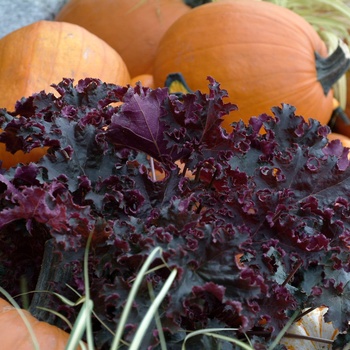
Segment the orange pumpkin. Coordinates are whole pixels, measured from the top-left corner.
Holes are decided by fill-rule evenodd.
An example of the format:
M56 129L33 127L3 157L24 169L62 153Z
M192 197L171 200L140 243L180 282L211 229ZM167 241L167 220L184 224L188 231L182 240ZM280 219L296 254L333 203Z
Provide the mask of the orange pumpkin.
M43 90L57 94L56 90L49 86L54 83L58 83L65 77L77 80L88 77L98 78L104 81L122 85L126 85L130 80L130 76L125 64L117 52L96 36L90 33L85 29L73 24L49 21L40 21L19 29L0 39L0 107L13 110L17 100ZM46 152L46 148L37 148L26 154L20 151L14 155L6 150L5 144L0 143L0 158L3 168L8 168L14 166L20 162L26 163L38 161Z
M297 113L307 118L315 118L325 125L331 118L333 93L330 89L334 82L324 81L329 78L329 72L322 65L327 54L326 46L317 33L307 21L292 11L269 2L248 0L229 0L206 4L193 9L179 18L168 30L161 39L156 55L153 73L156 86L163 86L169 73L181 72L192 90L208 91L207 75L210 75L220 83L222 88L228 91L230 101L238 105L239 110L232 112L222 125L229 130L232 122L242 119L246 122L250 117L265 113L271 114L271 107L286 103L294 105L297 109ZM343 54L344 70L334 78L335 82L344 73L349 63ZM327 72L327 79L318 77Z
M0 107L13 110L16 101L21 98L29 96L44 89L48 92L57 93L50 85L54 83L58 83L64 78L73 78L77 81L87 77L98 78L105 82L126 85L130 80L130 76L125 64L118 53L103 41L83 28L73 24L53 21L38 21L15 31L0 39Z
M140 74L142 75L135 76L135 77L131 79L130 84L132 86L134 86L137 82L141 82L141 85L147 87L154 88L154 82L153 75L149 74Z
M71 0L65 5L57 15L55 20L73 23L80 25L104 40L110 45L119 53L126 63L131 76L134 76L146 73L151 73L156 49L160 39L171 24L178 18L190 10L190 7L184 4L183 0Z
M2 298L0 298L0 327L1 349L10 350L10 349L21 350L25 350L34 349L32 338L26 326L17 309L12 306L12 305ZM33 330L41 349L58 350L64 350L68 342L69 334L60 329L45 322L42 322L33 317L27 310L21 310L24 312L25 316Z

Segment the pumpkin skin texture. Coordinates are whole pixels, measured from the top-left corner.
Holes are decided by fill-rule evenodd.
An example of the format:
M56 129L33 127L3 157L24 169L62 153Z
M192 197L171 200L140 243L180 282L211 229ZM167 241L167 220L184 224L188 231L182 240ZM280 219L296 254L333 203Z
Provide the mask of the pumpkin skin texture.
M2 298L0 298L0 327L1 349L8 350L12 349L21 350L29 350L34 349L34 347L31 336L23 320L17 310L12 305ZM25 316L29 322L35 334L41 349L60 350L64 350L68 342L69 334L60 329L45 322L42 322L33 317L28 311L22 310L25 314Z
M0 108L14 109L15 102L25 96L26 97L42 90L58 94L50 85L59 83L64 78L74 78L76 82L84 77L97 78L108 83L126 85L130 80L130 76L125 64L118 53L103 41L83 28L73 24L53 21L38 21L15 31L0 39Z
M325 95L322 85L317 79L315 51L322 57L327 57L327 48L315 30L302 17L287 9L265 1L243 0L222 0L218 2L203 5L195 8L178 19L163 36L158 47L153 73L156 86L163 86L168 74L176 72L182 73L190 88L194 90L208 91L207 76L211 76L219 82L222 88L228 91L230 102L237 104L239 110L230 113L223 123L224 128L231 130L230 124L242 118L246 123L251 117L264 113L271 114L271 107L286 103L294 105L297 109L297 114L317 119L323 124L327 124L331 116L333 92L331 90Z
M183 0L71 0L65 5L57 15L55 20L73 23L80 25L104 40L118 52L126 63L131 76L134 76L146 73L151 73L156 49L160 39L171 24L178 18L191 10L190 7L184 4Z

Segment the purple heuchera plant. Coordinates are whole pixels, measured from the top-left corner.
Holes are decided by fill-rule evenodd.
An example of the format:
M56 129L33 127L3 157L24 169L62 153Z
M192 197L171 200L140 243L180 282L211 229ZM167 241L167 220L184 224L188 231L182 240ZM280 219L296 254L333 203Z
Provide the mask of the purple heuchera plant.
M272 116L264 114L251 119L249 125L236 121L230 134L219 125L228 112L234 114L237 106L223 101L227 94L214 79L209 78L209 90L207 94L198 91L180 96L169 94L166 88L151 90L140 85L121 87L91 79L80 80L75 87L72 80L65 79L55 87L60 97L41 92L19 101L14 112L0 111L2 133L0 139L12 152L46 146L49 153L38 162L5 170L0 174L0 284L14 295L20 292L19 280L24 278L30 290L36 289L44 267L52 277L58 269L71 271L59 279L48 279L46 289L71 297L67 284L84 294L82 257L88 235L92 232L92 244L89 256L90 291L98 319L93 320L96 348L108 349L113 337L100 322L115 330L134 279L150 251L161 246L168 267L158 268L148 275L136 299L123 338L129 342L151 302L147 285L151 285L157 294L173 267L178 269L178 275L158 312L170 350L180 348L186 332L207 327L227 327L240 329L234 336L249 335L256 349L265 349L287 322L294 310L325 305L330 308L325 318L342 331L347 331L350 314L350 199L350 173L348 151L339 141L327 142L329 128L314 120L295 115L295 107L286 104L272 108ZM78 310L63 305L57 298L45 296L51 307L63 313L73 322ZM213 348L216 340L203 336L187 343L187 349ZM159 337L153 324L145 342L147 349L158 349ZM52 265L42 264L49 240L52 244L54 260ZM154 159L160 179L152 181L150 157ZM164 262L159 258L151 266L156 267ZM225 350L235 346L225 344Z

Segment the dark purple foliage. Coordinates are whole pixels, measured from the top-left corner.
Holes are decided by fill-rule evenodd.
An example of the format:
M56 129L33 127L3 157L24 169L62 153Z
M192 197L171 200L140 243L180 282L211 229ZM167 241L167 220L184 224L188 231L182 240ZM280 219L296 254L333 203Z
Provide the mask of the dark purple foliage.
M150 252L159 245L168 266L178 268L178 275L159 311L170 349L180 349L185 332L206 327L234 327L250 335L257 349L264 349L286 323L294 310L323 305L330 307L326 318L342 331L347 330L350 313L350 174L348 151L338 141L327 142L328 128L311 119L307 123L290 104L272 108L273 116L262 115L245 125L241 122L233 123L233 133L225 132L220 125L222 119L238 107L223 101L227 93L210 77L209 94L197 92L177 97L162 89L151 90L142 86L120 87L90 79L79 81L76 87L68 78L56 86L60 98L41 92L19 102L13 114L2 110L0 114L4 131L0 138L12 152L20 149L26 151L38 146L50 146L47 156L35 164L21 165L0 174L0 283L14 295L19 292L19 279L25 275L29 289L35 289L46 241L52 238L60 266L72 266L71 277L62 284L55 283L51 290L66 294L66 283L84 293L81 257L89 232L93 233L89 267L92 297L98 317L112 329L116 328L133 280ZM123 339L130 341L150 303L146 281L136 299ZM97 349L107 349L113 336L95 319L94 328ZM170 272L164 267L148 275L147 279L157 294ZM203 337L187 344L189 349L212 348L214 339ZM152 181L150 157L154 157L156 167L164 176L160 181ZM158 347L157 328L144 340L151 350ZM186 170L192 171L193 177L184 176ZM52 298L54 308L62 303ZM76 312L68 312L73 323ZM162 264L158 258L152 266Z

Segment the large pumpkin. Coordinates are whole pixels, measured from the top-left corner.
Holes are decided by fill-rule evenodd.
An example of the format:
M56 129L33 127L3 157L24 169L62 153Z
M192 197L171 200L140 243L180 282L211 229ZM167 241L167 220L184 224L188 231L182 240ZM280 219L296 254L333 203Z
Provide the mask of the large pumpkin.
M140 74L142 75L138 75L132 78L131 77L130 85L133 86L137 83L140 82L142 86L147 87L154 88L154 80L153 75L149 74Z
M229 92L230 101L238 105L239 110L231 113L229 118L225 120L223 126L227 128L232 121L240 119L247 121L250 117L265 113L271 114L271 107L285 103L295 105L298 113L307 118L312 117L325 124L329 121L333 107L333 94L330 88L334 82L329 80L329 68L325 69L323 58L327 56L327 47L310 24L297 14L287 9L265 1L243 0L228 0L202 5L192 10L178 19L163 36L157 50L153 73L156 86L163 86L168 73L181 72L191 89L208 91L208 74L215 79ZM337 80L347 68L348 61L342 55L344 65L342 73L332 77ZM342 65L338 63L338 69Z
M183 0L70 0L56 16L56 20L78 24L101 38L114 48L122 57L126 63L132 77L133 76L152 72L152 67L156 49L160 39L171 24L178 18L190 10L190 7L184 4Z
M0 107L13 111L17 100L31 95L42 90L49 92L57 93L50 85L54 83L58 83L65 77L77 80L88 77L98 78L104 81L122 85L126 85L130 80L129 73L124 62L116 51L96 36L79 26L68 23L49 21L38 21L15 31L0 39ZM14 155L6 151L6 146L0 142L0 159L4 168L8 168L20 162L27 163L38 160L46 153L46 149L35 149L25 155L20 151Z
M1 343L0 348L6 350L25 350L34 349L32 338L26 326L17 309L15 308L4 299L0 298L0 335ZM68 341L69 334L58 328L47 323L39 321L35 318L26 310L21 310L24 312L25 316L33 330L40 347L40 349L57 350L65 350Z
M49 21L38 21L15 31L0 39L0 107L13 110L16 101L21 98L29 96L44 89L48 92L56 92L50 85L54 83L58 83L64 78L73 78L77 80L88 77L98 78L106 82L124 85L130 81L130 76L125 64L118 53L102 40L82 27L68 23Z

